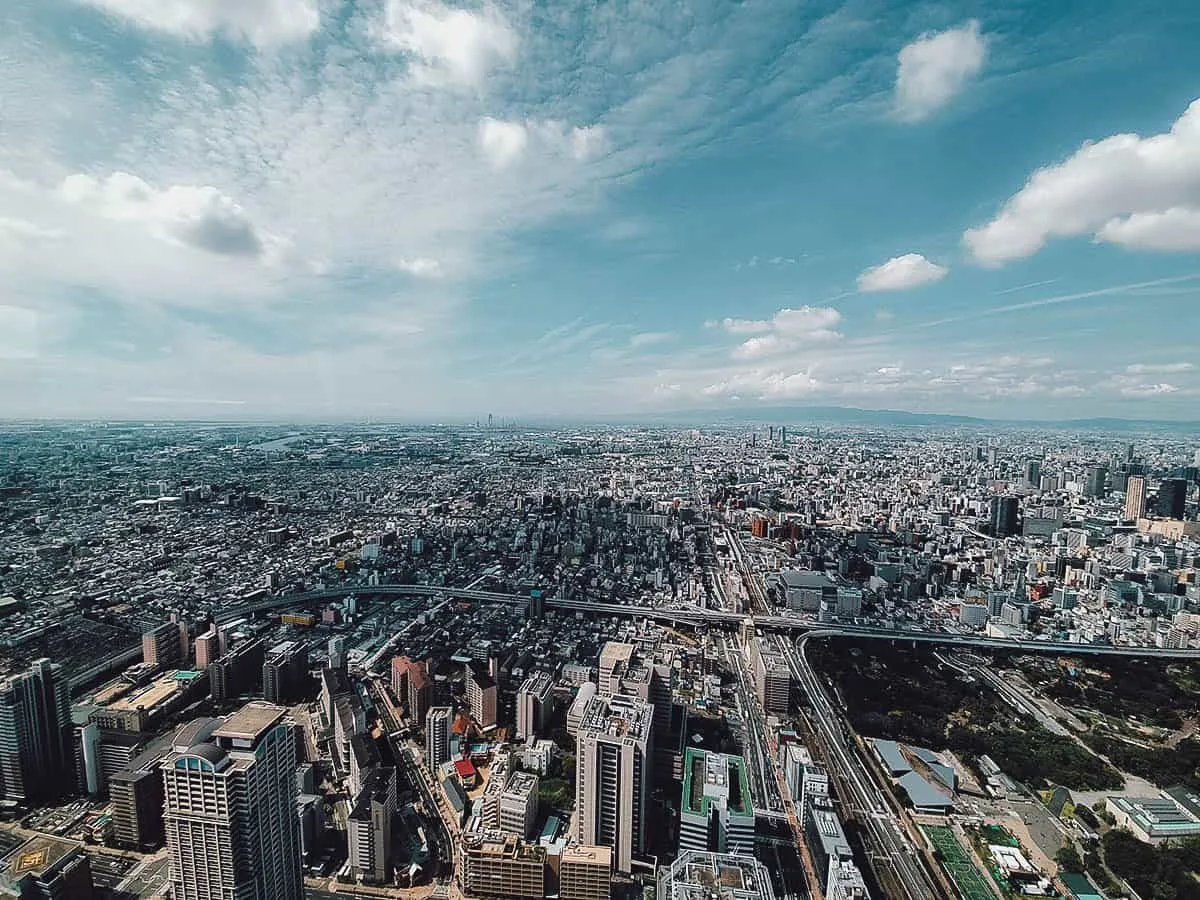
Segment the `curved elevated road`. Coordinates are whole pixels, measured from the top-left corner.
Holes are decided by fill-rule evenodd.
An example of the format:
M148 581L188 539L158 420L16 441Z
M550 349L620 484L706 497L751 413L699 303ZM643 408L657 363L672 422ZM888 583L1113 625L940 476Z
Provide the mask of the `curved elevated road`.
M739 613L690 607L653 607L640 605L567 600L549 597L544 602L548 608L596 614L647 618L676 625L707 625L735 629L750 621L754 627L765 631L802 634L812 632L814 637L850 637L896 641L910 641L986 649L1045 653L1076 654L1200 660L1200 650L1192 649L1119 646L1032 640L1000 639L940 632L901 630L825 623L782 616L750 616ZM422 585L384 585L344 587L287 594L228 609L214 617L217 624L225 624L244 616L337 599L349 596L434 596L478 602L526 605L530 598L520 595L472 589Z

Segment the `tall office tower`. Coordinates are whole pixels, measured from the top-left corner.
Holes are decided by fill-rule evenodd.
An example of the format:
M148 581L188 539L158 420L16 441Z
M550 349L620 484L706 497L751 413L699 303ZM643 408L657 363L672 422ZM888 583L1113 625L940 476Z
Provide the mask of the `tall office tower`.
M679 851L700 850L724 853L733 852L752 854L754 849L755 820L746 765L744 758L688 747L685 757L683 785L680 806Z
M576 775L576 841L582 844L606 846L613 850L615 867L618 872L630 873L633 857L643 852L645 845L646 810L651 762L653 707L640 699L618 695L606 701L591 703L582 722L577 742Z
M546 716L549 708L553 683L551 677L546 673L539 672L531 675L524 681L517 693L517 739L524 740L535 737L544 731Z
M1126 488L1125 519L1138 519L1144 515L1146 503L1146 480L1144 476L1133 475L1127 479Z
M612 865L612 852L610 848L572 844L564 848L560 859L559 876L559 900L609 900L611 893Z
M1034 487L1038 487L1040 483L1041 473L1041 463L1037 460L1029 460L1025 462L1024 473L1024 482L1027 486Z
M328 667L333 669L344 670L347 664L346 644L345 637L340 635L335 635L328 640Z
M180 667L184 662L181 650L178 624L169 621L142 634L143 662L161 670Z
M305 693L309 676L307 645L300 641L287 641L274 646L264 659L262 673L264 698L271 703L282 704L294 701Z
M347 827L349 865L368 883L383 885L392 883L393 856L392 851L392 825L397 803L397 788L396 771L392 768L375 769L368 777L348 817Z
M601 650L599 666L598 691L601 697L609 698L621 692L621 680L630 666L636 649L632 644L614 641L608 641Z
M453 712L449 706L431 707L427 713L425 722L426 732L426 763L432 771L450 759L450 736L453 719Z
M300 829L296 812L297 782L295 777L297 745L292 726L284 720L286 709L266 702L251 702L224 720L197 720L180 729L162 765L165 798L164 819L174 900L302 900Z
M74 747L68 682L60 666L43 657L35 661L27 672L19 673L0 683L0 797L24 803L55 797L73 784Z
M478 726L485 729L495 724L497 719L498 689L497 683L487 669L478 663L473 662L467 667L466 693L471 716Z
M197 636L195 643L195 664L198 671L205 669L220 657L220 641L217 626L213 625L205 632Z
M1108 472L1107 467L1103 465L1099 465L1088 468L1085 486L1085 496L1096 498L1101 498L1106 497Z
M1156 505L1156 510L1159 516L1171 519L1183 519L1185 514L1188 484L1186 480L1179 478L1167 478L1160 483Z
M780 426L780 446L786 446L787 442L787 431L786 426Z
M1018 517L1019 503L1017 497L992 497L990 511L991 529L993 536L1000 538L1012 536L1018 533Z

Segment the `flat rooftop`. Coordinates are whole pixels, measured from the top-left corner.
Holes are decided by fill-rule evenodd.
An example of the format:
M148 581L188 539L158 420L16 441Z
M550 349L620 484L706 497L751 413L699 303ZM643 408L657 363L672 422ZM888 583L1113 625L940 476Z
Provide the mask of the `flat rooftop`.
M107 708L114 711L132 711L141 708L147 710L152 710L180 691L180 684L173 672L161 677L140 691L128 695L109 704Z
M611 867L612 861L612 851L610 847L589 845L569 845L564 850L561 857L563 865L567 863Z
M22 844L7 857L4 870L11 881L17 881L28 876L39 878L45 873L53 868L67 856L80 849L80 844L49 836L39 835Z
M264 702L251 702L229 716L213 733L213 737L237 740L254 741L283 718L287 711L284 707Z

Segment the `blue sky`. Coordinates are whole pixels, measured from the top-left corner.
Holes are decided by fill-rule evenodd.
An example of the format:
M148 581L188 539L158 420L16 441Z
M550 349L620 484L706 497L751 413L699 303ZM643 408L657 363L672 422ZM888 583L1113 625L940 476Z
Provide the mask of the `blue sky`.
M884 2L448 2L415 0L7 0L0 30L0 416L467 418L815 404L1048 418L1099 415L1194 419L1200 385L1200 102L1200 9L1191 3L1073 2L888 3Z

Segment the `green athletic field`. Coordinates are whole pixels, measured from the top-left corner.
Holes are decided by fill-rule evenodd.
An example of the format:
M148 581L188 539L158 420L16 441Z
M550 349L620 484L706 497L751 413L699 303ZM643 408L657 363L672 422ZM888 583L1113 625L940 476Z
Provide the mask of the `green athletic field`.
M951 829L943 826L921 826L940 856L940 862L964 900L993 900L994 896L983 877Z

